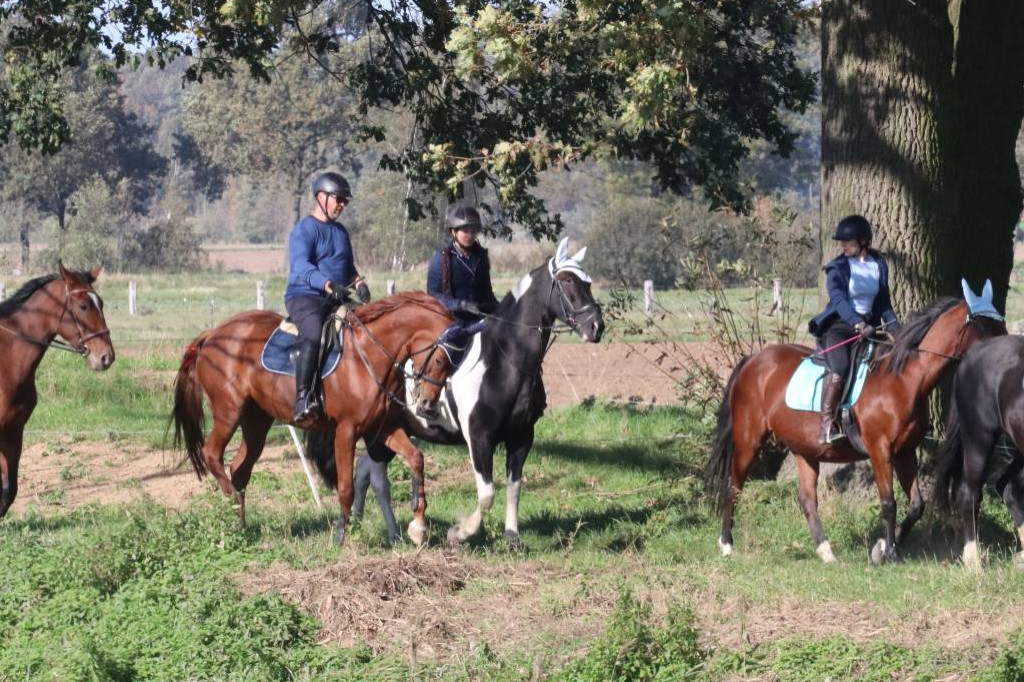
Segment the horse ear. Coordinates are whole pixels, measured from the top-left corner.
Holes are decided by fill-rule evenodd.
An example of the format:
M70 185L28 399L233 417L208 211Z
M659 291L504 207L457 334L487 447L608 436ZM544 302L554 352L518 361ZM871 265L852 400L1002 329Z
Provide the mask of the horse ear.
M66 280L70 278L71 274L63 265L61 260L58 260L58 266L59 274L61 275L62 279Z
M559 243L554 258L554 262L556 266L560 265L566 259L568 251L568 237L564 237Z
M993 298L993 289L992 284L990 279L986 279L983 289L982 298L987 301L991 301Z
M586 245L570 258L578 263L582 262L585 256L587 249Z
M94 268L90 271L90 275L94 281L98 278L102 271L103 266L101 265Z

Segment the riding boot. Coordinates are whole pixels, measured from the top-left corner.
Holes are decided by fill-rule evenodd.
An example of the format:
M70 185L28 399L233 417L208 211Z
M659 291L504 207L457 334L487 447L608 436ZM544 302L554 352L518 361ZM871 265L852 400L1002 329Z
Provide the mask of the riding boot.
M307 340L301 340L298 355L296 362L296 395L293 420L296 426L304 427L324 417L321 402L316 390L316 382L318 370L319 350L319 343Z
M837 408L841 398L844 384L843 377L832 372L827 372L823 382L822 403L819 434L819 444L825 445L837 439L841 436L834 427Z

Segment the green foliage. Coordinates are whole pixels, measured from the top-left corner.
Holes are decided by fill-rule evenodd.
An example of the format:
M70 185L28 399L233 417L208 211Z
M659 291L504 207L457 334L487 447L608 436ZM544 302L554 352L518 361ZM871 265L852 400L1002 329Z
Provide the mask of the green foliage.
M620 594L616 609L609 619L605 633L592 645L586 655L571 664L550 679L554 682L667 682L695 677L708 653L698 643L699 635L694 626L694 615L687 609L676 606L669 609L664 626L651 626L651 605L635 599L627 589Z
M644 280L652 279L656 288L672 288L682 268L672 243L673 231L670 226L672 206L669 202L649 197L627 196L610 196L596 217L592 228L587 234L587 242L593 247L588 250L587 266L592 275L617 284L632 287L641 287Z

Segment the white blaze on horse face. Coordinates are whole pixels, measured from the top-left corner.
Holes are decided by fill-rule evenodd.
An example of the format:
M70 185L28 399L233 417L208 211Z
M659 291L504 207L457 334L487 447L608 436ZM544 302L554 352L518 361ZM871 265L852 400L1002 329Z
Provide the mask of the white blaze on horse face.
M89 292L89 296L98 311L101 309L100 302L98 295L94 292Z
M529 289L532 283L532 276L528 273L516 283L511 292L515 300L518 301Z

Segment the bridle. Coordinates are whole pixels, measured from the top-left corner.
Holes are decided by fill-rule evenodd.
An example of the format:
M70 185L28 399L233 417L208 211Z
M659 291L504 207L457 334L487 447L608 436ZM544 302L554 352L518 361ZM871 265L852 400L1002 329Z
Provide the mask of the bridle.
M430 344L420 349L411 351L405 360L409 360L419 355L427 354L418 371L410 373L404 368L404 361L401 361L385 348L377 338L357 315L349 315L346 307L346 316L342 319L344 325L354 330L351 320L354 319L380 352L387 357L391 365L405 381L411 379L414 383L413 400L419 395L421 383L426 383L442 388L446 382L426 375L427 369L434 354L440 349L447 353L447 345L440 337ZM379 388L390 400L408 408L413 406L387 387L385 380L378 377L364 351L353 335L353 345L365 367Z
M592 316L597 314L597 305L595 301L584 305L578 308L573 307L568 295L565 291L563 282L557 276L557 271L552 277L552 287L549 296L549 301L552 294L557 290L563 314L563 318L573 331L579 334L581 333L576 320L580 314L590 312Z
M73 294L85 293L89 294L96 293L90 288L80 288L72 290L65 280L65 300L57 325L58 329L66 316L69 313L75 325L78 338L76 343L66 343L55 338L48 341L34 339L0 324L0 329L14 336L19 339L44 348L53 348L73 353L85 357L89 355L89 351L84 344L90 340L97 337L106 335L109 339L109 328L105 326L100 330L89 333L85 333L83 326L75 313L71 298Z

